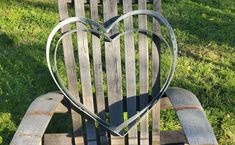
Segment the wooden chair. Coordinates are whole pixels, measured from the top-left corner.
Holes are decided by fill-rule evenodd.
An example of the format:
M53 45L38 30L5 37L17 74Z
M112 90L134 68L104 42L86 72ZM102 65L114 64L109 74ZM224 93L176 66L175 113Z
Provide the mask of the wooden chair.
M86 119L78 113L74 111L61 93L53 92L43 95L34 100L27 111L12 140L11 145L36 145L40 144L49 145L73 145L71 144L81 145L85 144L92 145L100 144L123 145L138 145L179 144L218 144L209 123L201 106L195 95L188 91L180 88L169 88L166 92L166 97L163 97L154 107L150 116L145 117L138 126L135 126L128 135L123 138L112 135L103 128L96 125L93 121ZM140 33L137 41L132 34L125 35L124 46L125 49L124 66L122 65L120 53L120 39L114 42L110 45L105 45L105 63L102 63L101 52L101 44L99 39L95 36L91 35L91 45L93 62L90 61L87 36L86 32L79 32L78 39L78 44L81 88L80 93L77 86L77 74L75 70L75 60L71 35L63 39L64 56L68 81L68 88L73 95L79 96L85 105L89 105L91 110L96 112L103 120L107 117L105 112L108 112L110 121L114 124L118 124L123 121L123 112L127 112L129 117L134 114L149 102L150 81L148 73L152 73L152 80L156 85L153 87L152 94L157 93L160 88L160 76L159 72L160 64L159 60L160 42L158 46L152 45L152 49L139 49L139 60L135 62L135 41L139 42L138 43L139 48L148 48L148 38ZM103 8L103 17L104 23L118 15L118 5L122 6L123 14L132 10L132 3L136 3L139 9L147 9L146 3L152 3L154 10L159 12L161 7L161 0L125 0L104 0L100 2L99 0L91 0L87 2L83 0L76 0L73 2L69 0L58 0L60 21L70 17L68 11L68 5L73 5L75 10L75 16L85 17L85 10L88 10L91 18L96 21L101 21L99 9ZM73 129L72 133L44 134L45 131L54 113L64 113L70 111L72 115ZM167 109L174 108L176 112L184 132L174 131L160 131L160 109ZM102 73L104 65L106 69L108 97L104 97L104 82ZM147 16L138 16L139 27L143 29L147 28ZM124 19L124 28L127 30L133 27L133 18ZM154 20L153 25L153 31L160 33L160 28L158 23ZM150 58L152 62L152 70L149 72L148 63ZM122 67L125 68L125 81L122 80ZM122 92L122 83L125 83L125 98ZM63 33L71 29L67 26L60 31ZM117 28L112 31L113 34L119 30ZM108 108L111 104L115 104L117 106ZM136 68L139 69L139 75L136 74ZM95 88L95 94L92 90L93 85ZM92 83L91 75L95 78ZM90 6L85 9L85 4ZM152 55L148 55L150 50ZM139 86L135 82L139 81ZM82 26L78 25L76 26L82 28ZM94 65L90 67L91 62ZM138 86L139 92L136 91ZM159 57L150 57L152 56L159 56Z

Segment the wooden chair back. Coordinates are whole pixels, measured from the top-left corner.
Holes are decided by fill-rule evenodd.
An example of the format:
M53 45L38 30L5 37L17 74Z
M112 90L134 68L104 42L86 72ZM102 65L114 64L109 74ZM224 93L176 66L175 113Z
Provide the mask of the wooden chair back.
M137 111L142 109L148 102L150 97L156 94L160 88L159 68L160 64L160 39L157 47L152 43L145 34L134 35L133 33L129 33L114 41L102 43L99 37L82 32L77 32L77 45L74 45L72 41L73 37L69 35L63 38L63 47L65 64L69 91L75 96L92 111L98 114L101 118L109 120L113 125L118 125L126 119L134 115ZM124 144L135 145L139 144L144 145L155 144L160 144L160 131L159 127L160 119L160 103L157 103L152 111L151 116L146 116L141 122L137 128L137 126L124 138L122 138L111 135L93 121L84 119L81 115L72 110L74 144L78 144L99 144L108 143L112 145L116 144L120 145ZM152 3L153 10L160 11L161 4L160 0L102 0L76 0L72 1L68 0L58 0L59 12L60 20L75 16L84 17L90 17L90 19L108 24L112 18L135 9L147 9L147 3ZM153 26L152 30L160 34L160 28L158 23L142 15L137 17L130 17L126 19L112 30L112 34L118 33L120 29L129 30L133 28L133 21L137 21L138 28L147 29L149 19ZM61 29L62 34L70 29L70 26L66 26ZM84 30L84 25L77 23L76 28ZM79 72L75 71L77 66L79 66ZM69 13L74 10L74 15ZM79 53L75 53L75 48ZM80 139L82 135L85 139ZM79 83L81 88L77 87ZM71 7L75 9L70 10Z

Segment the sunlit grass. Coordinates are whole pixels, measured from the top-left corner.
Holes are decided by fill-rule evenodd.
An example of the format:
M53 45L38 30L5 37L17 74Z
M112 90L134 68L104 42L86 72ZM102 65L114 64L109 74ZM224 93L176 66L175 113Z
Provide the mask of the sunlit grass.
M162 3L162 12L174 29L177 38L179 49L179 55L176 73L171 86L181 87L189 90L196 94L203 106L220 144L235 144L235 107L235 44L235 2L232 0L226 0L222 1L216 0L209 0L205 1L199 0L164 0ZM34 0L23 1L3 0L0 3L0 144L8 144L12 137L19 123L30 104L36 97L47 92L57 90L51 78L47 69L45 57L45 46L48 35L53 27L59 22L58 17L57 6L54 1ZM161 118L161 130L176 129L181 129L175 114L173 111L162 111ZM55 131L68 130L59 125L65 121L56 117L53 121L53 127L49 127L48 131ZM106 93L107 91L107 86L103 86ZM147 6L151 9L151 4ZM67 116L61 116L60 117L67 118ZM138 25L135 19L135 25ZM69 124L64 125L69 127Z

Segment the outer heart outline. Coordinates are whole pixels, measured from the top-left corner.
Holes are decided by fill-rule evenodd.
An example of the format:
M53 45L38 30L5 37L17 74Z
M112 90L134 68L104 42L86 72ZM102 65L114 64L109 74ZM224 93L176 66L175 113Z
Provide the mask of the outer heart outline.
M159 13L155 11L149 10L135 10L137 11L133 11L126 13L119 17L112 23L106 27L92 20L87 18L73 17L66 19L57 24L51 32L48 38L46 48L46 57L48 68L54 81L60 90L70 102L73 105L80 111L87 115L90 118L96 121L101 125L110 131L113 135L117 135L122 137L126 135L130 131L133 126L133 124L127 132L123 132L124 127L128 125L133 123L136 119L140 117L140 122L144 117L152 108L156 103L164 94L164 93L167 89L173 77L174 72L176 67L177 49L177 44L174 32L170 25L164 17ZM55 34L64 26L71 23L78 22L85 24L90 24L96 26L99 30L101 32L105 34L106 36L115 25L125 18L129 16L133 16L134 15L148 15L153 17L158 21L159 21L165 25L168 30L169 31L173 47L174 52L173 55L173 64L170 70L170 72L166 81L159 93L159 94L154 97L150 102L148 105L135 115L130 118L126 121L122 123L118 126L112 126L114 125L108 123L103 120L97 115L94 113L90 111L73 96L72 96L63 84L59 76L59 74L57 70L56 61L56 53L57 49L56 47L54 58L55 65L54 68L55 71L53 72L50 62L50 46ZM54 76L54 72L55 73L57 77ZM68 34L70 31L66 33ZM62 35L65 36L66 34Z
M56 77L61 88L65 91L66 95L71 96L72 98L72 96L66 88L59 74L59 72L57 66L57 53L58 47L62 39L66 36L72 33L77 32L91 32L95 33L99 35L104 35L107 41L111 42L123 35L128 33L135 32L151 33L165 42L168 48L170 48L169 44L168 43L162 36L157 36L159 35L154 32L151 32L146 30L138 29L131 29L133 30L126 31L122 33L117 35L115 34L112 36L107 36L106 33L103 34L96 30L97 29L93 29L83 30L74 29L65 33L61 36L57 42L56 47L54 51L54 72L56 75ZM133 118L128 120L125 122L124 122L117 127L112 127L112 129L115 128L115 131L121 132L127 124L130 129L133 125L133 123L132 122L136 120L139 116L141 117L141 113L140 115L132 116L134 117ZM108 124L98 117L96 117L96 114L93 113L88 110L87 109L82 103L81 106L82 110L93 115L94 114L95 120L96 120L100 123L104 124L104 125L109 127L110 128L111 128L111 124ZM151 100L157 99L156 97ZM85 114L91 117L92 118L89 114ZM151 103L147 104L150 106ZM147 105L146 109L148 107ZM145 111L144 109L143 111ZM130 124L132 125L129 125Z

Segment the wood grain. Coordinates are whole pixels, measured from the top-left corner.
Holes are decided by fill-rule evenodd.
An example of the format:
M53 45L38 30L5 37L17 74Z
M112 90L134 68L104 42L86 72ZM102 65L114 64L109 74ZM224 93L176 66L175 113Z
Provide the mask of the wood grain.
M187 139L185 137L184 133L181 131L168 130L166 131L161 131L160 134L161 134L160 139L160 144L163 145L176 145L174 144L181 145L188 145ZM155 145L154 142L153 145Z
M89 52L88 45L87 36L86 32L78 31L77 34L78 57L79 59L80 78L82 87L82 97L83 103L90 111L94 112L94 105L93 98L91 81L90 68ZM86 124L85 122L86 128L86 136L87 144L89 145L93 145L97 144L96 141L96 132L95 125L94 121L90 119L91 120L86 120ZM81 1L75 1L75 15L78 17L85 17L85 11L84 4L83 0L79 0ZM76 28L79 30L86 30L86 28L83 24L79 23L76 23Z
M42 137L56 109L56 108L60 103L64 97L62 94L56 93L50 93L43 95L35 99L28 109L23 118L10 144L11 145L37 145L41 143Z
M152 45L152 96L156 96L159 93L160 89L160 50L161 52L160 43L160 39L158 38L152 37L153 40ZM157 145L161 144L160 143L160 105L161 101L158 101L156 105L153 107L152 112L152 144ZM161 0L153 0L153 10L159 12L160 12L161 4ZM154 19L153 20L153 32L155 32L158 34L160 34L160 26L158 22Z
M176 112L176 113L183 128L185 134L190 145L194 145L211 144L216 145L218 144L216 138L210 125L202 108L200 103L194 94L184 89L180 88L169 88L166 92L166 94L169 98L174 108L176 108ZM177 110L178 107L185 108L183 109ZM188 107L183 107L186 106ZM194 107L197 106L199 107Z
M145 107L148 103L149 97L148 93L149 87L148 88L149 83L148 78L148 56L148 39L146 34L143 34L139 33L139 70L140 82L139 80L140 86L140 110ZM148 119L148 115L146 115L146 116L140 123L140 145L149 145L149 138ZM142 29L147 29L147 16L143 15L140 15L139 18L139 28ZM138 3L139 9L146 9L146 1L144 0L139 0Z
M74 95L80 102L79 91L78 93L77 82L77 78L75 66L74 53L73 48L71 35L68 35L64 37L62 41L63 45L64 59L66 68L66 72L68 81L68 88L71 94ZM71 110L73 125L73 129L75 137L75 141L76 140L76 136L81 136L83 135L82 128L82 120L80 114L77 113L73 110ZM59 13L60 19L61 21L67 18L69 18L67 3L70 1L62 0L58 0ZM70 30L68 24L61 29L61 34Z
M117 0L118 5L119 4L124 3L125 0ZM85 3L89 3L93 0L85 0ZM132 0L132 3L138 3L138 0ZM105 0L97 0L98 3L101 3ZM146 0L146 2L153 2L153 0Z
M72 134L62 133L59 133L55 134L45 134L44 137L43 145L73 145L72 138ZM81 140L83 140L82 137ZM77 145L79 145L78 143ZM82 143L81 145L83 145Z
M104 120L105 120L105 100L103 86L103 77L102 66L101 49L100 36L94 35L93 34L91 38L92 40L92 50L93 62L94 70L95 84L95 88L96 96L95 94L96 103L97 104L95 104L98 115L100 117ZM97 0L92 0L94 1L90 1L90 7L91 19L97 22L101 19L99 19L98 10L98 5ZM105 130L101 125L98 129L98 136L104 136L106 135Z
M122 90L122 86L121 69L120 48L120 42L118 38L114 41L105 43L105 50L106 70L107 75L108 93L109 113L111 125L112 124L116 126L122 123L123 121L123 104L122 99L123 101ZM115 0L105 0L103 1L104 15L104 20L106 24L110 24L110 19L117 15L117 1ZM111 30L110 35L112 35L118 32L118 27L116 26ZM122 139L121 141L120 139L120 144L124 144L124 139ZM113 136L111 136L111 144L114 144L112 140Z
M129 33L127 34L126 34L124 39L125 53L125 66L126 84L126 88L127 102L127 106L128 118L129 118L135 115L137 111L136 104L137 103L136 99L136 86L135 61L135 57L134 38L133 33ZM129 145L137 145L138 143L137 136L138 138L137 131L137 125L135 125L128 135L128 141ZM133 17L131 16L125 19L124 18L124 23L125 31L132 30L133 28ZM124 1L123 2L123 13L128 13L126 12L132 11L132 0L126 0Z

